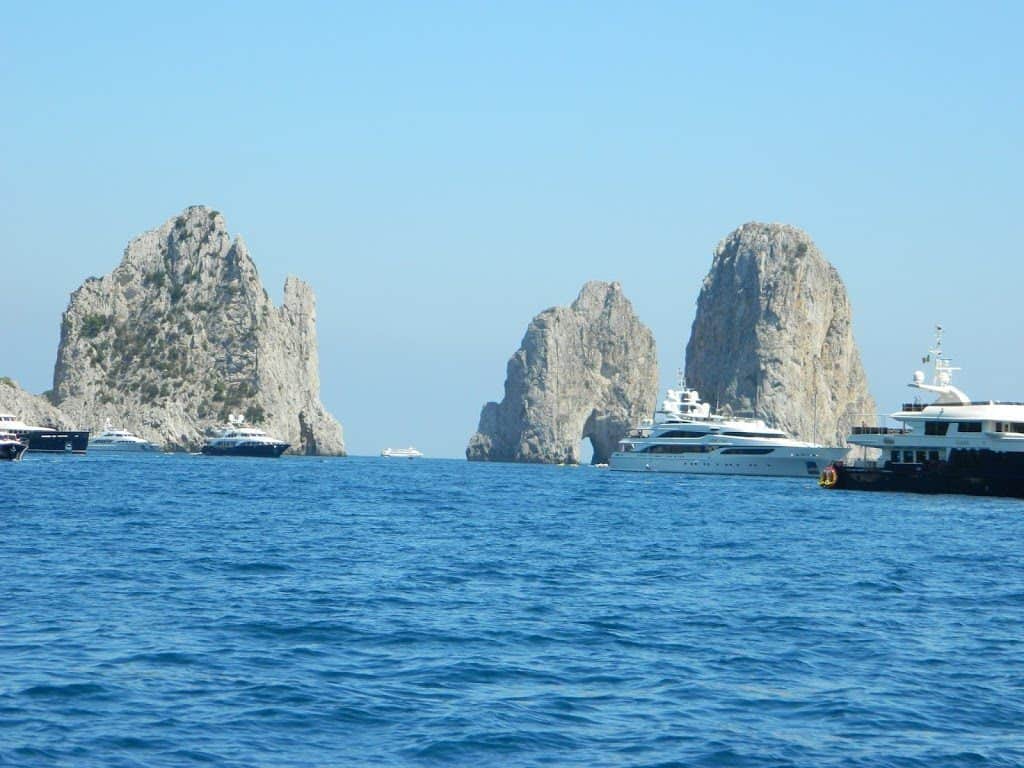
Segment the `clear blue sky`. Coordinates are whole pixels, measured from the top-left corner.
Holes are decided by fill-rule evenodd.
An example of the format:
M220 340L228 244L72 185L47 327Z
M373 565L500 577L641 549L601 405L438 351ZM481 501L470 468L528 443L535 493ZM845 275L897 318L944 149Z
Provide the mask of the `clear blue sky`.
M413 443L432 456L461 456L485 400L500 399L506 364L533 314L571 301L587 279L619 280L658 342L663 383L680 367L699 288L717 242L745 220L781 221L806 228L844 278L854 306L855 328L874 394L883 410L895 408L938 320L947 327L947 350L965 369L958 382L973 396L1024 399L1020 241L1024 83L1020 37L1024 5L928 3L394 3L337 4L181 3L163 5L129 3L21 4L7 8L0 30L0 269L7 320L0 325L1 372L37 392L50 387L62 310L83 278L112 270L129 239L198 202L222 210L232 232L244 234L270 293L278 301L286 273L310 280L318 294L322 398L342 422L353 454Z

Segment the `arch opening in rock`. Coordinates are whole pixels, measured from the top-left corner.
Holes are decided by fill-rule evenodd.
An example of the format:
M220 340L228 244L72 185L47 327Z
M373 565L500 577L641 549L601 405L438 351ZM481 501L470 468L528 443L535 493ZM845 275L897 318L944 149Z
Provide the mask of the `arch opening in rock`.
M593 463L594 445L591 438L585 436L580 439L578 450L579 464L589 464Z

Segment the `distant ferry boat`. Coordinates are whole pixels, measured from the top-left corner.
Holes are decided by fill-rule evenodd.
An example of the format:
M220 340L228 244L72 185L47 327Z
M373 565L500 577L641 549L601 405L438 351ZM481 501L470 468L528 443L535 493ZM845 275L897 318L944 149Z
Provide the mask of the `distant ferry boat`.
M244 420L241 416L229 415L229 426L221 429L205 443L201 450L202 454L221 456L239 456L277 458L289 447L288 443L272 437L262 430L244 426Z
M709 474L817 477L825 466L846 454L845 448L827 448L817 444L799 441L759 419L720 416L712 413L709 404L700 401L698 391L687 388L681 380L677 389L667 389L666 398L651 420L645 421L620 442L609 463L611 470Z
M411 446L404 448L399 448L395 449L391 448L386 448L381 451L381 456L391 458L419 458L423 456L423 453Z
M936 346L923 361L934 360L934 375L932 384L925 383L923 371L915 371L910 387L938 395L932 404L906 403L890 417L901 423L900 427L876 426L853 427L848 443L882 450L881 461L838 462L822 471L820 483L824 488L925 493L946 493L1024 498L1024 403L1005 403L993 401L973 401L952 383L952 373L958 370L942 352L942 327L937 327Z
M124 429L112 428L109 419L105 424L104 429L99 435L89 440L88 445L93 451L128 452L154 452L159 451L158 447L152 443Z
M27 443L28 449L34 452L67 453L84 454L87 450L89 439L89 430L63 430L54 428L28 425L18 419L14 415L7 413L0 413L0 431L14 434L20 440Z

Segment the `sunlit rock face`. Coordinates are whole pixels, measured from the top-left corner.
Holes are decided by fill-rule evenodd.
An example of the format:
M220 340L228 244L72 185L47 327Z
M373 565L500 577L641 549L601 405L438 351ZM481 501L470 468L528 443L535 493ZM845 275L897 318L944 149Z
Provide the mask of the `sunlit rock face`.
M54 377L54 398L68 418L96 429L108 419L172 450L197 450L207 430L234 412L291 444L293 453L344 455L342 428L320 403L315 298L309 285L294 277L287 277L282 307L275 307L263 287L243 239L229 237L222 214L203 206L195 206L129 242L120 265L103 278L90 278L73 294L64 315Z
M837 445L843 445L852 425L874 417L875 409L853 334L850 302L837 270L825 259L806 232L790 225L747 223L720 242L699 296L696 315L686 353L686 378L688 385L699 390L704 399L727 413L752 412L801 439Z
M469 460L547 463L580 463L580 438L589 438L593 447L593 463L605 463L619 440L638 422L651 413L658 392L657 357L653 334L638 319L618 283L587 282L571 306L550 308L536 316L529 324L521 346L508 362L502 403L489 402L483 407L477 433L472 436L466 454Z
M75 429L76 425L58 408L53 405L46 397L29 393L23 389L12 378L0 376L0 413L12 414L20 421L31 426L44 426L62 429Z

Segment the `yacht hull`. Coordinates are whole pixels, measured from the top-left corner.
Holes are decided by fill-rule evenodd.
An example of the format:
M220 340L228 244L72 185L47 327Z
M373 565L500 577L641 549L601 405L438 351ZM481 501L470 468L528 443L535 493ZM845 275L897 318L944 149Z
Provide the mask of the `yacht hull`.
M37 432L19 433L19 437L28 442L28 449L33 452L85 454L88 446L89 430L58 430L51 432Z
M0 461L19 461L27 449L27 445L20 442L5 442L0 444Z
M153 444L145 443L98 444L96 443L90 443L89 450L95 453L146 453L159 452L159 448Z
M717 475L739 475L785 477L817 477L822 469L845 454L845 449L780 450L777 455L765 455L665 454L634 452L615 452L610 459L609 468L614 471L627 471Z
M870 467L835 465L835 481L833 485L824 484L824 487L837 489L930 494L951 494L1024 498L1024 453L1007 453L988 450L970 450L952 449L949 460L922 464L886 464L881 467Z
M286 443L253 443L228 446L204 445L201 450L202 454L217 456L235 456L269 458L278 458L290 445Z

